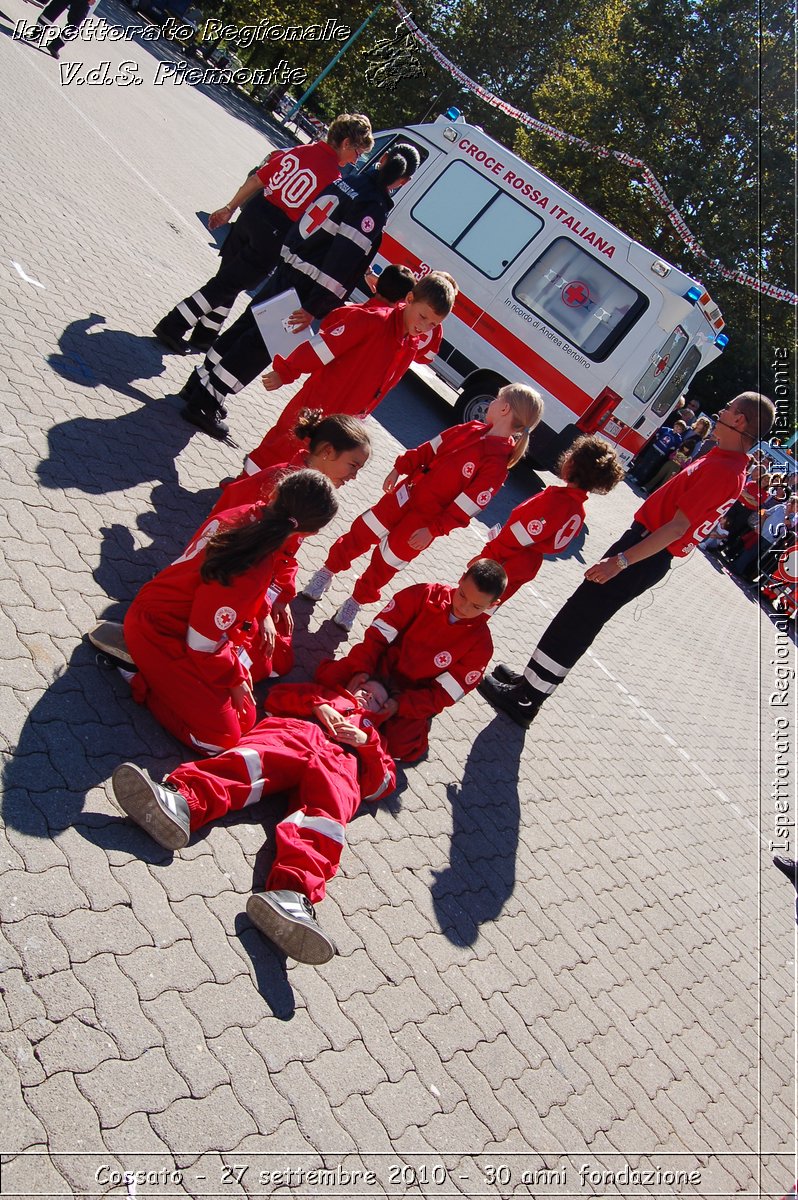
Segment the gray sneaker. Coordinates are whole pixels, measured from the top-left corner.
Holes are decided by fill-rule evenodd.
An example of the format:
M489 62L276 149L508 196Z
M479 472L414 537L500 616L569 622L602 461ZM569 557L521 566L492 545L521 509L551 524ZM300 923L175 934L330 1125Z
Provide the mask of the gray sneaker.
M103 621L87 634L88 639L93 646L110 658L125 664L130 667L135 667L134 661L128 650L125 642L123 625L117 622Z
M334 623L347 632L351 631L353 625L360 611L361 606L353 597L349 597L343 603L336 612L333 617Z
M120 808L161 846L170 850L180 849L188 843L190 834L190 813L186 799L180 792L155 782L143 770L131 763L123 763L113 771L112 785L115 798Z
M333 574L326 568L322 567L314 574L305 587L301 590L301 595L313 601L319 601L329 588L333 578Z
M258 930L264 934L288 957L300 962L317 965L326 963L338 952L333 940L321 930L316 919L314 909L307 897L300 893L288 890L256 892L249 897L246 907L247 915Z

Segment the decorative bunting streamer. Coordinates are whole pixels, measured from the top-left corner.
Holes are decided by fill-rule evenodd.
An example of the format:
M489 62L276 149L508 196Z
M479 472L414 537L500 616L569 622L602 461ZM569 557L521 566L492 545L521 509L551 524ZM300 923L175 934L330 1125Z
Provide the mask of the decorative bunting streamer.
M724 279L746 286L773 299L798 306L798 296L784 287L766 282L739 269L730 269L710 257L691 230L651 169L645 162L622 151L595 145L584 139L558 129L519 109L498 97L469 77L447 57L419 28L399 0L394 0L395 9L412 34L432 56L438 64L466 88L477 95L488 104L520 123L553 140L570 143L602 158L614 158L628 167L639 170L642 174L642 181L665 212L683 242L692 253L706 262Z

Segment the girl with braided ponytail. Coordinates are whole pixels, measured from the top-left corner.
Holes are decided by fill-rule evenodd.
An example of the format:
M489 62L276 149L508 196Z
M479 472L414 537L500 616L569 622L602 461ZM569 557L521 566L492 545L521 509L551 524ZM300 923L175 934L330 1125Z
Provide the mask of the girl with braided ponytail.
M256 716L249 651L260 637L259 618L263 611L264 597L272 581L276 554L291 536L318 532L335 516L338 506L333 484L317 471L305 469L290 473L277 483L269 500L235 508L207 520L195 534L184 553L140 590L126 614L123 639L113 639L114 627L107 622L88 636L96 647L135 664L131 682L134 698L147 706L163 727L192 748L214 753L233 746L255 725Z
M525 584L535 578L543 562L544 555L561 555L582 529L585 517L585 503L589 493L606 494L623 478L623 467L611 446L596 435L578 437L560 459L556 467L564 486L550 486L514 508L501 530L493 536L472 563L481 558L492 559L504 567L508 578L507 586L498 603L503 604Z

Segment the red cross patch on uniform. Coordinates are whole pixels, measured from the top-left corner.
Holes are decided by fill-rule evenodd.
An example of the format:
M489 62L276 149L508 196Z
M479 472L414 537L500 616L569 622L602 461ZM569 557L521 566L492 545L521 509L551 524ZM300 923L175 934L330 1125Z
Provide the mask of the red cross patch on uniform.
M485 507L490 501L492 494L492 490L487 490L480 493L477 497L477 502L480 507Z
M372 232L375 227L375 222L371 216L365 216L361 223L361 230L367 234Z
M332 337L341 335L345 331L345 327L343 325L327 332L327 336Z
M537 537L543 530L545 522L537 519L536 519L529 522L526 528L530 537Z
M475 464L472 462L466 462L463 466L462 473L465 478L469 479L473 476L475 469Z
M452 663L452 655L447 651L443 651L436 655L433 661L435 666L440 669L445 669Z
M328 195L320 198L309 206L298 222L298 227L302 237L306 238L318 230L337 208L338 198L332 195Z
M472 671L467 673L465 680L467 686L472 686L478 682L482 675L482 671Z
M218 608L214 617L214 624L221 630L227 630L232 626L236 619L236 614L235 610L226 606Z

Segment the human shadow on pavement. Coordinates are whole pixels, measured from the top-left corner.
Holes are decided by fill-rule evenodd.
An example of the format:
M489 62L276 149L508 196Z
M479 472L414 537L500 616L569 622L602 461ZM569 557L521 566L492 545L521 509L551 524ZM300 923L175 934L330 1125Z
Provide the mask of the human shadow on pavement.
M276 1018L280 1020L289 1020L294 1016L296 1008L294 992L288 980L285 956L268 942L253 926L246 914L243 910L235 919L235 929L242 946L250 958L255 975L258 990Z
M105 328L106 318L97 312L67 324L59 338L59 353L49 355L47 360L52 369L63 378L84 387L93 388L103 385L131 398L146 403L152 403L151 397L133 385L133 381L156 378L164 373L164 357L167 352L153 337L136 335L126 330Z
M443 933L453 944L463 947L472 945L478 938L480 925L496 920L515 888L516 874L515 867L520 824L519 764L524 742L524 731L500 715L475 737L463 767L462 781L447 784L447 794L452 806L453 827L450 850L450 867L436 873L431 891L435 913Z

